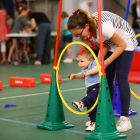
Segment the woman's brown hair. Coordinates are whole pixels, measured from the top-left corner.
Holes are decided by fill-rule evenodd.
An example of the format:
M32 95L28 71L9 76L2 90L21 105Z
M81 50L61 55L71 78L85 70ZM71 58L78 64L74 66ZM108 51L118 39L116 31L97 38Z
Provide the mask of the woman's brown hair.
M98 19L90 14L90 13L81 9L76 9L72 16L71 15L68 21L68 30L71 30L77 28L82 28L80 29L85 28L85 24L89 24L90 28L93 30L97 29L98 27Z
M31 18L30 19L31 14L35 12L34 10L30 9L27 14L27 19L30 20Z

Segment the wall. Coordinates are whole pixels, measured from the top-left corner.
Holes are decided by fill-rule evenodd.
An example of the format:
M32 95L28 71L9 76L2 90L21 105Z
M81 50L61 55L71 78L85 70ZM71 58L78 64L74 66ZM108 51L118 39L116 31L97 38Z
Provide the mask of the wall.
M125 17L126 11L113 0L105 0L104 5L104 7L103 7L105 11L109 11L119 15L120 16L125 19ZM123 6L127 7L128 0L118 0ZM130 25L132 25L132 16L130 15L128 15L128 19L127 20ZM136 0L131 0L130 3L129 11L131 12L131 6L135 1Z

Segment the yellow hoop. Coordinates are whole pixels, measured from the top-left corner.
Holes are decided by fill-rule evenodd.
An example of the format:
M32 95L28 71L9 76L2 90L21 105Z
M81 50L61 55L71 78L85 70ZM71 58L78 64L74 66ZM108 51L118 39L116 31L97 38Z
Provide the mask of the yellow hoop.
M130 89L130 91L133 95L134 96L138 99L140 100L140 97L138 96Z
M76 41L77 42L72 42L67 45L62 51L60 55L58 60L57 67L53 67L56 69L56 79L57 87L59 94L60 97L65 106L72 112L79 115L83 115L88 113L94 109L98 102L99 93L97 99L94 105L88 110L84 112L78 112L69 107L65 101L62 95L59 87L58 76L59 67L61 59L63 55L63 54L68 47L74 44L81 44L81 45L86 47L92 54L94 57L97 64L99 71L99 76L101 81L101 76L102 74L99 63L96 57L96 56L90 47L87 45L85 43Z
M131 94L136 97L136 98L140 100L140 97L138 96L130 89ZM135 36L136 38L140 36L140 34L138 34Z
M135 36L136 38L140 36L140 34L138 34Z

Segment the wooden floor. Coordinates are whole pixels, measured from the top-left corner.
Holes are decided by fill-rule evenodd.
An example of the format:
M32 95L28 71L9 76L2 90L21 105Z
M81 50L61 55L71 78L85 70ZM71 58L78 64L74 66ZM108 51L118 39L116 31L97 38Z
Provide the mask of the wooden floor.
M45 121L46 111L47 110L48 94L50 90L50 85L46 84L40 83L40 74L48 73L52 75L53 69L53 61L47 65L37 66L30 64L28 65L26 64L2 66L0 66L0 81L3 81L3 89L0 93L0 140L85 140L85 136L92 134L85 131L85 123L89 120L88 115L78 115L74 114L68 110L65 106L63 106L65 118L69 123L74 125L74 128L58 130L56 131L50 131L42 129L38 129L35 124L39 124ZM76 60L71 64L67 64L61 63L60 68L59 75L62 75L62 80L61 89L63 97L70 107L72 107L71 102L76 100L81 100L85 95L86 88L85 87L84 80L76 80L70 81L67 77L68 74L75 73L79 72L80 70L77 65ZM127 140L140 140L140 119L139 115L140 111L140 101L132 95L131 98L131 104L130 106L132 110L137 111L138 115L130 116L133 128L129 131L125 133L127 136ZM9 87L9 77L15 77L13 76L24 77L34 77L36 80L36 87L29 88L15 87ZM140 93L140 84L130 84L131 89L135 92ZM7 104L14 104L18 106L16 107L3 108ZM120 118L115 117L115 122Z

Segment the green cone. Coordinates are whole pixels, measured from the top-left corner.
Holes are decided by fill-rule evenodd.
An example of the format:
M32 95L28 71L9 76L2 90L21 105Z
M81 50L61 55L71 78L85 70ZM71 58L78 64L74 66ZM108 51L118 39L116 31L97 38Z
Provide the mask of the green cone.
M100 140L104 140L126 138L127 136L122 134L118 131L117 131L115 122L114 115L112 107L112 105L110 97L109 90L107 82L106 76L102 76L101 79L99 95L98 105L97 109L96 118L95 131L90 135L84 137L88 139Z
M45 121L41 124L37 125L38 129L39 128L50 130L56 130L68 128L73 128L74 126L70 124L69 125L67 121L65 121L65 117L64 115L62 102L59 95L57 88L56 81L56 72L53 72L52 75L51 85L50 90L49 97L48 101L47 110Z

